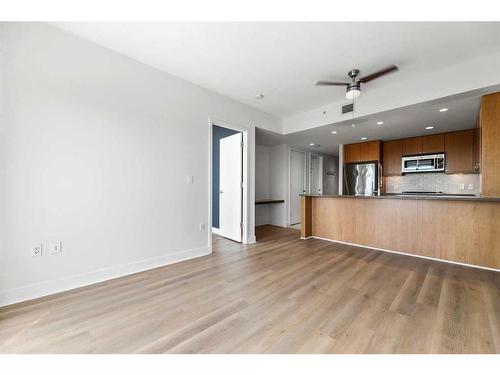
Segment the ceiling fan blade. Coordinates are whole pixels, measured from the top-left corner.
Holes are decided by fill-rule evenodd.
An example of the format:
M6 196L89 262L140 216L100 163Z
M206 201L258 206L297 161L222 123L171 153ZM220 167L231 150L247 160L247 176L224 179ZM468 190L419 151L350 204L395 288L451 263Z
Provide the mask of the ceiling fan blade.
M371 74L366 76L359 79L359 82L364 83L366 83L370 81L380 77L387 74L398 70L398 67L394 65L391 65L387 67Z
M319 81L314 85L319 86L348 86L348 83L342 82L323 81L322 81Z

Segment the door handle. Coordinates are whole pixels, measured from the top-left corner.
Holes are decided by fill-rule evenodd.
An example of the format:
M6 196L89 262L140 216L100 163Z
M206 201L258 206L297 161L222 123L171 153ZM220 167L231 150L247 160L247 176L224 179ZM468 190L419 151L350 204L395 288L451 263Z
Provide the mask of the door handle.
M219 190L219 194L223 194L223 191L221 190Z

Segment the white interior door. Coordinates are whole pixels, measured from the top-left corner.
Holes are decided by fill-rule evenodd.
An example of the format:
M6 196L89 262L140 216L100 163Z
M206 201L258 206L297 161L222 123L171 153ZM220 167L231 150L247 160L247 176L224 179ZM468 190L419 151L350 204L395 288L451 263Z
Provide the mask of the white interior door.
M323 158L320 156L311 154L310 163L310 194L322 194L323 190L322 191L323 180L322 175L323 171L322 170Z
M299 194L302 194L306 192L305 187L305 153L292 150L290 154L290 224L293 225L301 222L301 200Z
M220 217L219 222L219 231L221 236L240 242L242 241L242 179L243 175L242 138L242 133L238 133L220 140L220 170L219 213Z

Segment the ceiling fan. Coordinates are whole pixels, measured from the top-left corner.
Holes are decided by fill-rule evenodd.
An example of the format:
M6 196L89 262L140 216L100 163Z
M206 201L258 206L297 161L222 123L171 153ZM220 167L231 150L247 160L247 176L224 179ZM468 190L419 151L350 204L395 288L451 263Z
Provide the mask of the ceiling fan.
M394 65L390 65L369 75L356 79L360 71L359 69L353 69L348 72L348 76L351 78L351 82L342 82L322 81L318 81L315 86L346 86L346 98L351 100L356 98L361 95L361 83L365 84L368 82L385 75L398 70L398 67Z

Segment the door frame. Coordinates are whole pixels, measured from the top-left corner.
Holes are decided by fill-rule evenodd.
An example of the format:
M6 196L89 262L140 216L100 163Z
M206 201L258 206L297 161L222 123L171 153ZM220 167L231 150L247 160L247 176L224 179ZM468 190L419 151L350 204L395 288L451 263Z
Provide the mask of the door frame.
M249 214L248 198L249 194L248 190L249 172L249 155L248 134L249 128L242 125L237 125L213 118L208 118L208 136L209 140L208 163L208 179L209 183L208 190L208 218L207 222L208 242L209 248L212 249L212 172L212 155L213 127L214 125L241 132L243 140L243 166L242 173L243 171L242 202L242 221L243 225L242 230L242 244L249 244L248 212Z
M291 213L292 199L291 178L292 162L291 164L292 156L292 152L297 152L303 154L304 164L303 176L304 190L308 191L307 182L307 172L308 168L307 163L308 163L307 152L299 149L289 148L288 179L288 195L289 199L288 212L288 225L291 225Z

